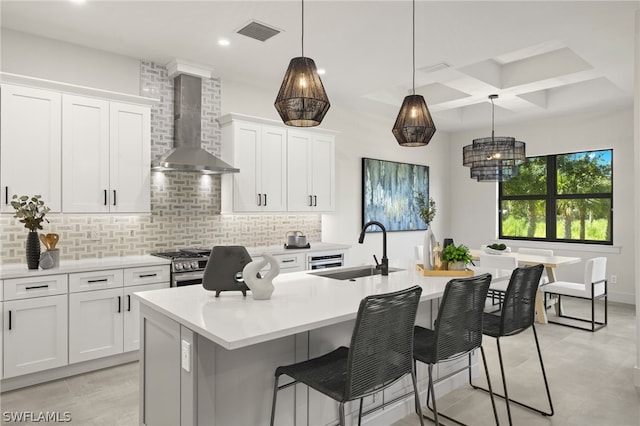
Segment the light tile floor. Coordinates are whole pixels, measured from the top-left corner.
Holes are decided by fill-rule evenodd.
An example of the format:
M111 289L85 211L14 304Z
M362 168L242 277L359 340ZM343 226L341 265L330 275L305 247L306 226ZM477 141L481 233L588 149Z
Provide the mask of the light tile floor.
M595 333L577 330L550 324L537 326L555 409L554 417L545 417L512 404L513 424L526 426L549 425L576 426L640 426L640 397L633 383L633 369L636 357L636 334L635 307L610 303L609 326ZM138 362L123 365L23 389L2 393L0 397L0 412L46 411L71 412L71 425L138 425L138 403L139 373ZM546 401L532 334L530 330L519 335L502 339L503 355L505 359L510 396L545 407ZM494 423L488 394L465 386L439 399L438 409L470 425L490 425ZM484 338L493 385L502 391L494 339ZM409 415L394 426L411 426L420 425L417 415ZM504 401L496 399L501 423L508 424ZM2 415L1 424L8 424Z
M640 426L640 393L633 384L634 368L636 361L636 326L635 307L628 305L609 303L609 325L600 331L593 333L552 324L536 326L556 414L550 418L511 404L513 425L534 426L558 425L567 426ZM510 397L537 407L548 408L532 330L528 330L518 335L500 339ZM495 425L488 394L465 386L437 400L438 410L470 425ZM502 389L495 339L485 337L483 342L487 356L491 380L495 390L502 393ZM582 308L586 304L563 303L567 314L589 315ZM495 398L501 424L509 424L504 400ZM419 425L418 417L414 415L397 422L393 426L412 426ZM554 316L551 308L548 312L550 318ZM478 382L486 386L486 379ZM479 377L485 377L482 370Z

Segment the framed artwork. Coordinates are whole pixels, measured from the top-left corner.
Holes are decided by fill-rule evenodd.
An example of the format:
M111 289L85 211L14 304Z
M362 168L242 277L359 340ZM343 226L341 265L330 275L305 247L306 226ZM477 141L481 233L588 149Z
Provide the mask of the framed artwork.
M426 230L426 225L419 216L415 193L424 194L425 198L429 199L429 166L366 158L362 158L362 225L373 220L381 222L385 227L387 231L405 231ZM379 227L370 227L366 232L380 232Z

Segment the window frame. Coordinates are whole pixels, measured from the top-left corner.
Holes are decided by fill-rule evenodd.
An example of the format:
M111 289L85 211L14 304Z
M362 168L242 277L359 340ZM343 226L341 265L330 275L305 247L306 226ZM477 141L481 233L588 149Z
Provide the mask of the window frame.
M603 148L565 153L532 156L526 158L546 158L546 194L528 195L518 195L504 196L503 191L503 182L499 182L498 189L498 238L502 240L549 242L560 243L598 245L606 245L613 246L614 230L614 148ZM567 199L597 199L610 199L610 227L611 231L610 240L606 241L557 238L556 205L558 200ZM603 151L611 151L611 193L599 193L557 194L557 157L566 155L585 154ZM542 238L534 238L515 236L503 236L503 221L502 202L510 200L541 200L545 202L545 215L546 236Z

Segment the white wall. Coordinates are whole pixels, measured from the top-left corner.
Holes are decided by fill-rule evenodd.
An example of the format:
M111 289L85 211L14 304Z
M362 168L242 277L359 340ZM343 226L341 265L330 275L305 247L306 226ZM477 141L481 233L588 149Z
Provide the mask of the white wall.
M577 256L585 259L605 255L608 259L608 276L617 275L618 283L609 285L610 300L635 304L635 273L634 222L633 209L635 196L633 152L634 146L634 129L633 106L606 112L591 112L514 125L502 125L496 117L496 134L515 137L525 142L528 156L613 148L614 192L614 247L604 246L537 243L522 243L521 246L554 248L557 255ZM462 132L452 135L450 147L452 151L450 161L453 198L451 208L453 237L464 236L464 242L473 247L477 247L497 238L497 183L480 183L469 178L469 169L461 165L462 147L478 137L489 136L489 131ZM581 281L584 263L558 268L558 279ZM504 241L514 247L520 246Z
M95 88L136 95L140 95L140 59L127 57L54 40L35 36L3 28L0 34L0 71Z
M378 233L368 234L363 245L357 244L362 224L361 214L362 195L361 158L365 157L426 165L430 167L430 194L437 202L438 213L431 227L440 242L449 230L448 210L449 198L446 182L448 175L446 157L448 153L449 136L443 132L437 132L428 146L417 148L404 148L399 146L391 132L396 116L397 110L386 117L375 116L343 109L333 103L320 127L340 132L336 139L336 211L330 214L324 214L322 220L322 235L323 241L353 245L349 257L349 264L373 263L373 253L380 259L382 254L382 235ZM266 90L251 86L245 83L222 80L222 114L233 112L280 120L273 105L278 89ZM389 232L387 238L389 260L413 257L413 247L422 243L423 231L407 232Z

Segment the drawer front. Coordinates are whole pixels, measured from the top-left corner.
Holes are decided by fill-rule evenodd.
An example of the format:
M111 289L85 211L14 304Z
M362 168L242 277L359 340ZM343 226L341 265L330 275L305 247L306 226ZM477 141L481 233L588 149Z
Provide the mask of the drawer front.
M68 289L68 281L66 273L58 275L53 275L34 277L10 279L4 280L4 300L13 300L63 294L67 293Z
M290 255L275 255L274 258L278 260L279 265L281 269L294 269L303 270L305 269L304 260L305 254L292 254Z
M124 286L130 286L158 283L169 282L170 280L170 265L158 265L156 266L130 268L124 269Z
M123 269L115 269L111 270L95 271L69 274L69 292L73 293L77 292L97 290L113 288L123 287Z

